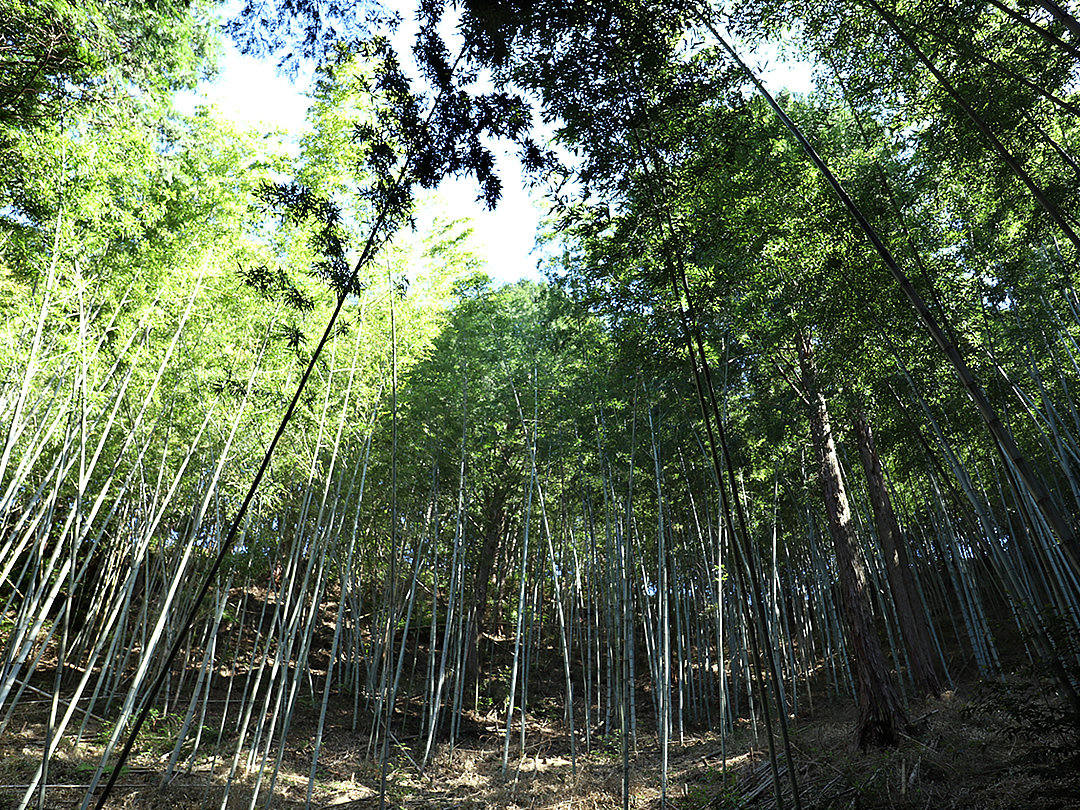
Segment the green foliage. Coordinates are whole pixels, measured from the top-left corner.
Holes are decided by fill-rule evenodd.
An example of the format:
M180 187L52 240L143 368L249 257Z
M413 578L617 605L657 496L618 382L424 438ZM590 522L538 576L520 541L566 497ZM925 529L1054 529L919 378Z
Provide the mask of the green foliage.
M66 0L4 0L0 5L0 38L5 44L0 56L0 128L44 126L73 105L122 104L133 87L162 102L172 90L193 87L196 80L213 69L209 57L214 53L216 42L208 24L211 3L204 0L148 3L128 1L71 3Z
M180 713L174 713L164 714L156 708L152 708L147 721L140 733L140 741L144 751L152 752L156 755L162 755L170 753L175 745L177 737L183 724L184 716ZM107 723L102 725L97 735L99 744L105 746L114 733L116 728L115 723ZM133 717L129 719L124 735L133 723Z
M738 643L709 622L742 615L721 496L741 499L763 568L773 550L774 622L801 626L777 656L838 656L834 619L820 609L836 575L815 534L821 518L795 345L810 341L843 453L847 412L870 411L893 489L913 530L942 526L955 558L936 537L912 554L944 616L955 594L996 590L986 573L1026 541L1023 512L978 417L846 210L764 102L753 98L682 2L459 3L460 62L438 36L444 3L423 2L417 52L427 89L416 89L384 37L325 46L327 37L363 28L358 16L335 1L268 5L329 14L297 53L322 53L307 132L294 159L278 137L238 132L203 111L184 117L170 108L168 93L207 72L214 43L203 3L52 3L0 0L0 57L0 145L0 410L6 418L0 480L6 600L62 580L33 566L72 545L85 593L73 607L106 615L124 600L118 572L146 571L136 601L149 622L166 583L200 575L213 557L336 303L342 309L225 568L238 581L281 593L274 606L341 599L348 690L375 671L377 624L404 636L403 600L415 564L420 585L409 627L517 620L520 571L534 585L522 621L536 620L532 668L548 665L556 592L570 609L568 667L624 651L622 599L638 634L656 633L662 569L679 612L679 686L712 696L716 661L694 657ZM797 21L822 63L819 92L779 97L954 334L1060 502L1075 515L1079 320L1073 254L969 124L875 15L834 5L752 3L733 17L748 38ZM1043 91L1008 81L996 100L1000 65L1010 64L1071 105L1071 65L1044 43L1017 37L987 8L932 15L917 1L896 11L956 79L1070 217L1077 212L1069 161L1080 132ZM577 154L573 183L556 192L551 219L562 251L549 264L554 283L495 286L472 245L468 222L437 215L432 234L408 235L418 195L450 175L473 174L489 205L501 194L490 139L513 140L533 170L552 166L529 132L533 112L510 83L533 94L561 146ZM702 426L687 336L699 335L728 440L738 492L721 494ZM1037 719L1053 731L1043 754L1057 766L1075 765L1076 717L1053 706ZM504 713L509 671L494 655L474 707ZM736 785L712 770L687 806L738 806ZM139 745L165 752L179 728L178 717L151 715ZM655 691L657 645L639 635L638 677ZM566 706L536 690L525 714L561 723ZM295 599L283 570L309 564L323 576ZM1076 659L1075 617L1062 617L1055 659ZM1008 695L994 704L1019 736L1036 732ZM622 688L613 669L587 686L605 701ZM313 685L297 701L305 713L321 705ZM960 561L972 581L952 579L945 565ZM866 491L849 463L849 485L857 501ZM259 27L262 12L250 3L240 17Z
M743 806L743 798L738 786L738 780L736 774L730 771L725 774L722 770L710 767L701 776L699 781L689 788L686 798L687 806L693 808L719 808L726 810Z
M119 161L155 163L159 133L175 90L193 87L197 79L210 73L217 42L209 26L209 2L101 2L71 3L64 0L4 0L0 5L0 77L0 210L0 226L4 235L32 241L20 246L26 259L47 248L48 238L36 243L25 227L51 225L62 200L67 204L85 199L88 217L110 223L110 204L95 208L94 203L110 203L127 184L121 179L84 189L77 186L84 166ZM131 239L137 230L130 213L116 222ZM130 139L119 151L96 152L99 146L119 147L125 133ZM96 132L111 132L122 137L102 140ZM158 187L150 186L142 193L153 196ZM134 202L129 189L126 202Z

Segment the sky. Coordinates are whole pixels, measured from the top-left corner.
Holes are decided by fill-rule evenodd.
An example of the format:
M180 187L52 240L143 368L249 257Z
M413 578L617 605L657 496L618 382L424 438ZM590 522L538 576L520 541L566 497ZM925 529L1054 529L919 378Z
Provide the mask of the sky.
M477 190L474 180L447 179L417 214L418 229L426 229L436 214L471 219L477 253L487 261L486 272L498 283L512 282L522 278L538 279L539 252L533 250L537 229L544 207L543 201L530 196L523 179L520 165L513 153L496 143L494 147L503 184L503 197L494 211L488 211L477 199ZM227 40L217 79L212 83L202 83L196 92L182 94L177 101L181 109L191 110L198 104L211 105L223 117L241 128L253 128L260 132L274 127L294 134L302 131L309 102L306 92L311 76L299 75L294 83L277 73L273 59L259 59L241 54ZM771 90L784 86L795 92L805 92L812 88L809 65L786 61L772 54L756 61L769 66L761 74ZM399 35L398 50L406 53L411 34L405 25ZM412 18L412 3L401 3L410 9L401 15L407 20Z

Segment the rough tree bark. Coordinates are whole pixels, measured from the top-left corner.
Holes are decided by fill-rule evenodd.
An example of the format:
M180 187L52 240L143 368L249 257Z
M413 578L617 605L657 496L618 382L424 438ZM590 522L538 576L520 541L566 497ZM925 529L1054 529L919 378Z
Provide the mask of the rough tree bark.
M925 610L918 596L907 551L885 483L884 471L876 447L872 430L864 410L859 409L854 420L855 433L864 472L866 477L879 540L886 564L886 570L911 668L911 673L917 689L924 696L939 696L942 689L942 683L934 661L930 627Z
M856 734L859 747L895 745L900 731L907 723L904 710L894 685L870 614L866 565L852 526L850 508L842 478L841 469L832 434L827 404L818 389L810 336L804 332L797 343L803 385L809 404L809 414L830 532L834 543L840 577L847 634L854 661L858 710Z

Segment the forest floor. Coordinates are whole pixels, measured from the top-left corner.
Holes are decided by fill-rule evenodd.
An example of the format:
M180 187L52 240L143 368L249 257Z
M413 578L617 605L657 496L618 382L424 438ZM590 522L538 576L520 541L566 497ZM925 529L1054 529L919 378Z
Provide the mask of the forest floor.
M853 708L848 700L827 700L815 694L813 711L791 721L791 749L803 808L931 808L1080 808L1080 742L1076 728L1059 727L1063 712L1045 679L1020 673L1002 682L973 682L912 708L916 723L896 748L861 752L853 744ZM592 738L589 752L580 739L575 763L571 762L567 733L554 722L530 721L524 753L513 742L507 775L501 775L502 740L496 715L464 717L462 736L452 750L444 743L422 776L407 748L416 740L396 740L388 774L387 807L594 810L621 807L623 769L617 738ZM685 734L680 745L676 728L670 751L667 806L675 810L695 810L776 806L764 733L744 723L722 741L718 734ZM200 760L163 789L160 782L177 723L155 717L140 735L139 746L107 807L136 809L220 807L230 762ZM366 737L349 731L349 710L343 707L326 730L313 792L313 808L357 809L378 807L379 768L368 755ZM49 700L21 701L0 741L0 809L15 808L40 760ZM305 806L316 714L294 720L284 752L282 771L272 792L264 779L256 806L288 810ZM51 766L45 808L77 807L93 772L105 729L91 719L90 745L62 745ZM660 756L656 738L639 732L638 749L630 758L630 808L660 808ZM249 807L256 776L241 771L226 807ZM781 774L786 806L793 807L791 781L784 768Z

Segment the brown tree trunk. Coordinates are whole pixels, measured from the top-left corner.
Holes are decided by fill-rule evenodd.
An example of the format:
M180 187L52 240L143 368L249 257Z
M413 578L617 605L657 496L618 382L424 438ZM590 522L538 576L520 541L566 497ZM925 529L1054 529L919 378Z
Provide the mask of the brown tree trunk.
M803 384L809 404L809 414L830 531L836 552L849 645L854 659L858 712L856 734L859 747L894 745L898 740L898 733L908 722L894 685L870 613L865 560L853 531L850 508L841 476L841 469L832 434L826 401L818 391L809 335L805 333L800 337L798 349Z
M929 622L916 588L904 539L901 534L885 483L883 467L877 452L871 427L864 411L860 408L854 421L855 432L874 514L878 537L885 560L888 578L916 688L924 696L941 694L942 683L934 662Z
M960 382L974 403L1002 452L1016 468L1018 478L1053 531L1058 535L1073 566L1080 560L1080 537L1072 520L1065 517L1042 482L1034 473L1009 430L1002 422L974 377L963 356L934 316L880 236L800 129L790 118L753 72L707 18L702 18L702 22L752 82L822 174L852 215L889 269L935 341L949 359ZM895 23L895 19L874 0L866 0L894 29L898 35L936 76L966 113L971 108L964 99ZM972 111L973 119L984 125L982 130L1015 170L1024 171ZM1058 213L1055 221L1070 237L1070 241L1080 249L1080 239ZM1046 200L1037 187L1029 184L1029 188L1040 201ZM999 0L987 0L992 4L1007 10ZM1030 183L1032 179L1025 174L1017 174Z
M480 677L479 644L486 629L488 592L502 537L505 531L507 522L506 503L509 493L504 487L497 487L491 494L483 511L483 543L477 562L476 574L473 583L473 592L469 615L472 619L467 641L465 669L465 693L468 698L476 695Z

